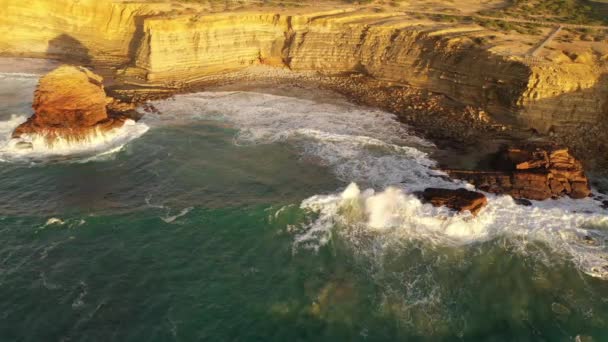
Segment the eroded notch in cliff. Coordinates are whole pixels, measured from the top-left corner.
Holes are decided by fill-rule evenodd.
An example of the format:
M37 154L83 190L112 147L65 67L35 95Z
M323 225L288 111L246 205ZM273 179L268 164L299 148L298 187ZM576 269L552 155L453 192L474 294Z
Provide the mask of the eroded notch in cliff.
M157 14L152 14L150 15L136 15L133 20L135 27L133 35L129 44L128 55L129 63L124 67L132 66L136 66L138 57L141 53L142 49L147 51L150 49L142 45L148 44L148 38L146 38L145 25L145 21L149 18L157 16Z
M281 50L281 57L282 61L285 66L290 67L290 65L292 58L290 55L290 50L295 40L296 33L293 29L292 22L292 16L288 16L286 19L287 25L287 29L284 33L284 42L283 46Z

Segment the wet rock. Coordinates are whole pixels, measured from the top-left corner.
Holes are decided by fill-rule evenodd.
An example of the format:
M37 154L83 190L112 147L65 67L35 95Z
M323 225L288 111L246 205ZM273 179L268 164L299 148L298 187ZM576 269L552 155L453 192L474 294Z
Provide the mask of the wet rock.
M517 205L528 206L532 206L532 202L529 200L521 198L517 199L518 198L514 199L514 200Z
M417 196L422 199L423 202L430 203L434 206L445 206L458 212L469 211L475 216L487 203L487 197L481 193L467 190L462 188L458 190L437 188L428 188L423 191L417 193Z
M459 170L445 170L453 178L465 180L476 186L479 190L501 194L508 194L518 199L542 200L567 196L577 199L588 197L591 192L581 163L572 156L566 148L562 148L549 144L531 144L516 148L507 148L498 153L494 165L495 170L489 171Z
M16 128L13 134L14 139L26 134L40 134L51 140L59 137L74 140L80 139L97 130L103 131L122 126L124 118L117 116L108 116L107 105L113 102L112 98L107 97L104 90L102 77L97 75L83 67L61 66L41 78L35 91L33 104L34 114L24 123Z

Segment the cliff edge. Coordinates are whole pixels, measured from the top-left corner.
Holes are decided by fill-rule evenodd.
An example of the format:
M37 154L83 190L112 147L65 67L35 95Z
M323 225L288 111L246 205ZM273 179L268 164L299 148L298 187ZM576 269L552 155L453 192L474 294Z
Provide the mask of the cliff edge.
M210 8L195 4L165 1L153 2L110 0L82 0L77 3L65 0L35 0L25 3L15 0L1 0L4 4L0 31L11 32L0 37L0 55L58 58L63 60L76 59L77 63L110 68L120 84L182 88L222 74L260 64L286 68L295 71L313 71L325 75L363 75L382 82L388 87L411 86L443 95L460 103L481 108L496 122L528 128L566 142L576 150L605 154L608 147L608 104L608 43L604 41L584 41L574 37L576 28L555 31L554 26L541 24L534 30L519 32L493 29L476 17L460 14L447 18L406 8L341 5L331 9L303 8L291 9L248 7L231 11L212 12Z

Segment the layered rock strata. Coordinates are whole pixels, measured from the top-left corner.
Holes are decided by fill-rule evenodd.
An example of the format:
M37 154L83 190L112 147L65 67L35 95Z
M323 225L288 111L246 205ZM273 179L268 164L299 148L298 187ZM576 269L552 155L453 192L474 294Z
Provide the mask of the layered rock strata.
M493 53L476 40L492 34L474 25L457 26L427 22L418 22L398 13L372 13L355 10L338 10L329 12L296 15L243 12L195 16L157 17L144 20L137 56L125 75L139 76L144 83L182 83L195 82L222 71L235 70L254 64L282 65L296 71L316 71L331 75L357 73L384 81L386 85L411 85L444 95L461 103L481 107L499 121L507 123L519 123L543 133L565 131L581 123L591 123L608 118L606 104L608 96L608 68L599 56L591 54L576 56L557 55L545 60L532 60Z
M61 66L41 78L34 95L33 107L34 113L27 121L16 128L13 133L13 138L20 138L26 135L36 135L45 137L50 144L57 138L73 141L85 139L91 135L123 126L126 117L119 115L108 115L107 105L111 104L115 108L126 110L128 106L118 105L113 99L106 96L102 83L104 79L85 68L69 66Z
M510 148L500 152L495 162L495 170L491 171L446 170L450 177L465 180L474 185L480 190L493 193L508 194L517 199L523 199L542 200L567 196L577 199L588 197L591 193L588 182L580 162L573 157L567 149L554 146L546 146L529 145L519 148Z
M181 87L227 71L238 70L254 64L264 64L285 67L298 71L315 71L325 74L361 74L383 82L386 88L410 85L443 95L458 102L483 109L493 121L504 124L520 124L542 133L552 133L574 146L608 146L608 138L600 132L592 136L580 134L586 127L608 125L608 54L590 43L587 52L564 54L559 49L541 58L527 58L525 51L509 53L514 41L508 34L492 31L472 23L444 23L409 15L396 11L344 7L318 13L309 8L294 10L248 10L212 14L195 4L112 0L34 0L30 1L4 0L0 10L0 54L70 58L76 57L87 64L106 64L116 68L124 81L131 84ZM520 46L534 46L543 36L517 36Z
M139 43L141 32L141 23L146 17L172 11L172 5L167 2L123 1L115 0L32 0L28 1L12 0L2 0L0 7L0 34L0 52L5 55L17 56L58 58L78 64L105 64L117 67L129 63L132 52Z

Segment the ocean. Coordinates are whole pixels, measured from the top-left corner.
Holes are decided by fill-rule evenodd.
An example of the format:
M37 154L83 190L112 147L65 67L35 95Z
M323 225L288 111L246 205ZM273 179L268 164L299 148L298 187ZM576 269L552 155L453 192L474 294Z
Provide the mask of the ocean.
M159 113L145 113L143 118L109 134L99 134L84 143L61 142L53 146L32 138L33 149L20 149L10 138L11 131L32 113L31 102L39 73L0 73L0 341L396 341L608 341L608 211L593 199L536 201L529 207L517 205L509 196L488 195L489 205L476 217L422 204L412 193L430 186L455 188L471 186L451 181L434 168L433 143L415 135L392 114L342 101L321 101L249 91L199 92L153 102Z

